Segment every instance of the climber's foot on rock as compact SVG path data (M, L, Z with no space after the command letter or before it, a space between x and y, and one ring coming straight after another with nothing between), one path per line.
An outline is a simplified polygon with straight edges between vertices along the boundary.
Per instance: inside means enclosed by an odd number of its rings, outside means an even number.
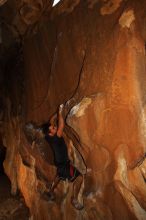
M82 210L84 207L84 205L79 202L76 198L72 197L71 202L71 203L74 207L75 208L78 210Z
M44 192L41 197L45 200L48 201L54 201L55 199L55 194L51 192Z

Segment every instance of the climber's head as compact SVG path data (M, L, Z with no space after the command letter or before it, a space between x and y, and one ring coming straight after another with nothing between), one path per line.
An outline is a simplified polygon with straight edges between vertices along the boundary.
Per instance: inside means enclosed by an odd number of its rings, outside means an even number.
M43 132L45 135L54 136L57 132L57 125L56 124L52 124L49 122L44 124L43 123L42 130L43 128Z
M49 124L48 128L48 132L49 136L54 136L57 132L57 126L50 124Z

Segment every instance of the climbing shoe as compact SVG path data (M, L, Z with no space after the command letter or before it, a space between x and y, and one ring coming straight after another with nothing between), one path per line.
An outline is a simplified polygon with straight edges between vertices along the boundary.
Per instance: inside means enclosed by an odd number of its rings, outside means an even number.
M48 201L54 201L55 199L55 194L51 192L44 192L41 197L45 200Z
M73 198L71 199L71 203L74 207L75 208L78 210L82 210L84 207L84 205L80 203L77 199Z

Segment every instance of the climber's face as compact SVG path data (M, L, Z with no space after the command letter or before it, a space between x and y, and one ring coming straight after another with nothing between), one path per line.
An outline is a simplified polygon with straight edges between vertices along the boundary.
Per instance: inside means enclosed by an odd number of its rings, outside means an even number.
M53 125L50 125L49 128L49 134L50 136L54 136L57 132L57 127Z

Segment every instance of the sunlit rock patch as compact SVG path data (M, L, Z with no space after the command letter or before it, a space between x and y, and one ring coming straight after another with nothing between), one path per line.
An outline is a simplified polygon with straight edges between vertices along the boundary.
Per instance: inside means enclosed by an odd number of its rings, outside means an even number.
M125 27L130 28L130 26L135 19L134 12L133 10L128 10L130 11L125 11L122 15L119 20L119 24L122 25L120 26L124 28Z

